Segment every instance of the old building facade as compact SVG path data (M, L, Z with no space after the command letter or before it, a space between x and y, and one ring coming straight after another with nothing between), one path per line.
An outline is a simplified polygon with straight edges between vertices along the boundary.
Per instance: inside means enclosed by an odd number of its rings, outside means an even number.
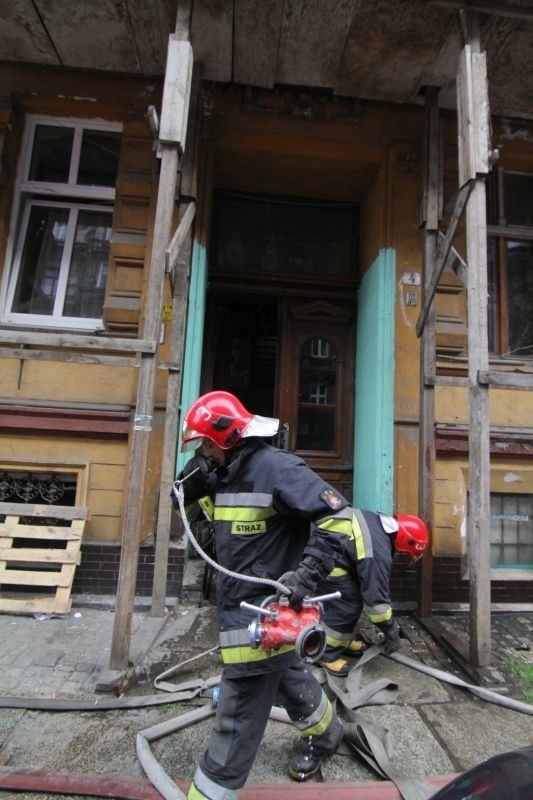
M489 408L489 526L491 602L533 603L533 407L530 395L533 347L533 109L530 104L532 16L521 3L488 4L477 17L477 27L467 29L460 3L372 2L355 11L354 4L317 3L314 16L290 4L154 3L154 16L139 16L141 4L115 0L105 4L104 18L87 20L74 4L70 25L47 12L38 21L18 2L0 41L0 182L0 486L2 502L78 506L88 509L74 591L115 593L126 570L133 571L135 592L149 595L158 558L169 596L179 595L185 550L180 527L170 509L169 484L181 461L176 447L181 412L200 392L219 387L236 392L254 412L278 416L285 427L277 444L295 450L357 505L418 514L421 504L421 409L424 387L431 387L434 406L430 452L432 557L426 574L426 604L469 602L468 511L470 492L469 442L471 390L466 287L468 220L453 207L461 187L461 131L455 99L458 66L465 43L486 56L491 120L489 169L481 176L486 191L487 325ZM178 92L188 131L176 139L178 166L166 241L160 242L164 151L160 125L170 84L166 47L170 40L189 44L184 92ZM420 324L428 281L424 274L428 185L432 187L441 244L454 223L453 248L435 286L433 370L424 375ZM395 602L415 607L421 592L420 572L398 574L393 587ZM428 156L428 86L437 98L438 148ZM170 241L189 213L174 261ZM124 537L133 537L132 559L124 565ZM133 496L139 503L138 513L127 523ZM506 37L506 63L497 45Z

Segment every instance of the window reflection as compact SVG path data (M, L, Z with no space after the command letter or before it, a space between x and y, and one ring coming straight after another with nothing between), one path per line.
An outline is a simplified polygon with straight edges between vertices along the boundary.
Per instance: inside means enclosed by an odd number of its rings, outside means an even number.
M305 341L300 349L299 368L298 425L296 448L300 450L329 451L334 449L336 398L336 350L329 340L321 338L313 338Z

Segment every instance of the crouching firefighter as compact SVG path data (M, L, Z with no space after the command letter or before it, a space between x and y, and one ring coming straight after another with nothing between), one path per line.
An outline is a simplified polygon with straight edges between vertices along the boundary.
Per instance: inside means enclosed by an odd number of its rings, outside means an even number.
M197 451L178 476L183 488L183 499L187 513L199 499L204 508L211 504L218 568L216 596L223 667L216 716L208 745L197 767L188 796L189 800L235 800L245 784L266 726L273 703L283 705L299 735L299 745L289 758L289 775L300 782L316 774L323 758L334 753L343 735L342 725L320 685L290 643L266 651L252 644L249 627L256 615L241 602L258 607L273 594L261 579L283 582L279 576L304 564L311 588L332 570L341 543L334 526L343 524L342 511L349 506L348 501L295 456L264 441L278 432L279 420L251 414L233 394L216 390L200 397L186 412L182 434L182 449Z
M320 582L318 588L319 593L340 592L341 596L337 602L326 604L322 621L326 629L326 647L319 663L331 674L341 677L347 675L351 667L349 656L359 656L365 646L356 635L357 624L363 611L384 637L383 653L388 654L397 651L400 647L399 625L393 617L389 587L391 572L394 561L405 555L412 566L428 548L429 536L426 524L416 516L401 514L392 516L356 508L344 508L339 514L344 517L344 522L336 525L342 542L342 557L338 558L335 566L326 579ZM298 570L295 577L285 576L284 585L298 584Z

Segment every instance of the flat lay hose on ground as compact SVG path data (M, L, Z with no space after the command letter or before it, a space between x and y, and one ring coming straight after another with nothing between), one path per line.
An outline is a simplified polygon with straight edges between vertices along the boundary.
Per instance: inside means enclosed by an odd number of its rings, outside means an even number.
M134 800L150 800L158 794L168 800L182 800L185 796L179 787L164 772L150 751L150 742L209 717L215 713L211 705L206 706L137 733L137 752L141 765L154 788L152 793L147 789L136 792L129 785L119 786L112 776L106 776L103 782L97 777L69 777L62 774L6 767L0 768L0 788L22 791L50 791ZM100 711L137 708L196 698L216 684L218 677L205 680L193 680L174 685L162 695L81 701L57 699L0 697L0 707L53 711ZM348 734L338 752L345 755L348 747L380 774L395 783L404 800L414 800L432 795L422 793L425 789L422 779L401 776L390 764L390 751L387 740L387 731L379 726L370 726L368 719L361 725L361 719L344 723ZM344 685L323 671L322 679L327 680L330 688L335 694L343 687L341 699L348 716L357 709L369 704L393 702L398 687L386 678L361 688L360 677L362 668L369 659L380 652L380 647L374 646L364 653L350 673ZM486 689L469 684L449 673L429 667L399 653L386 656L403 665L424 673L436 679L465 689L484 700L529 715L533 715L533 706ZM289 722L284 709L274 707L270 718L280 721ZM159 675L160 685L164 684L163 677L175 672L189 660ZM200 655L209 654L218 648L213 648Z

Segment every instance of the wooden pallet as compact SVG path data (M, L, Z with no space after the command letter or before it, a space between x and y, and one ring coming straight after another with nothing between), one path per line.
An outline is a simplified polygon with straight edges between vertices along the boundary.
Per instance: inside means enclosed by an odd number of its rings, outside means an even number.
M71 609L71 591L76 567L80 562L80 549L85 523L89 516L88 508L76 507L5 503L0 503L0 612L13 612L66 613ZM70 523L66 525L42 523L42 519L52 519Z

